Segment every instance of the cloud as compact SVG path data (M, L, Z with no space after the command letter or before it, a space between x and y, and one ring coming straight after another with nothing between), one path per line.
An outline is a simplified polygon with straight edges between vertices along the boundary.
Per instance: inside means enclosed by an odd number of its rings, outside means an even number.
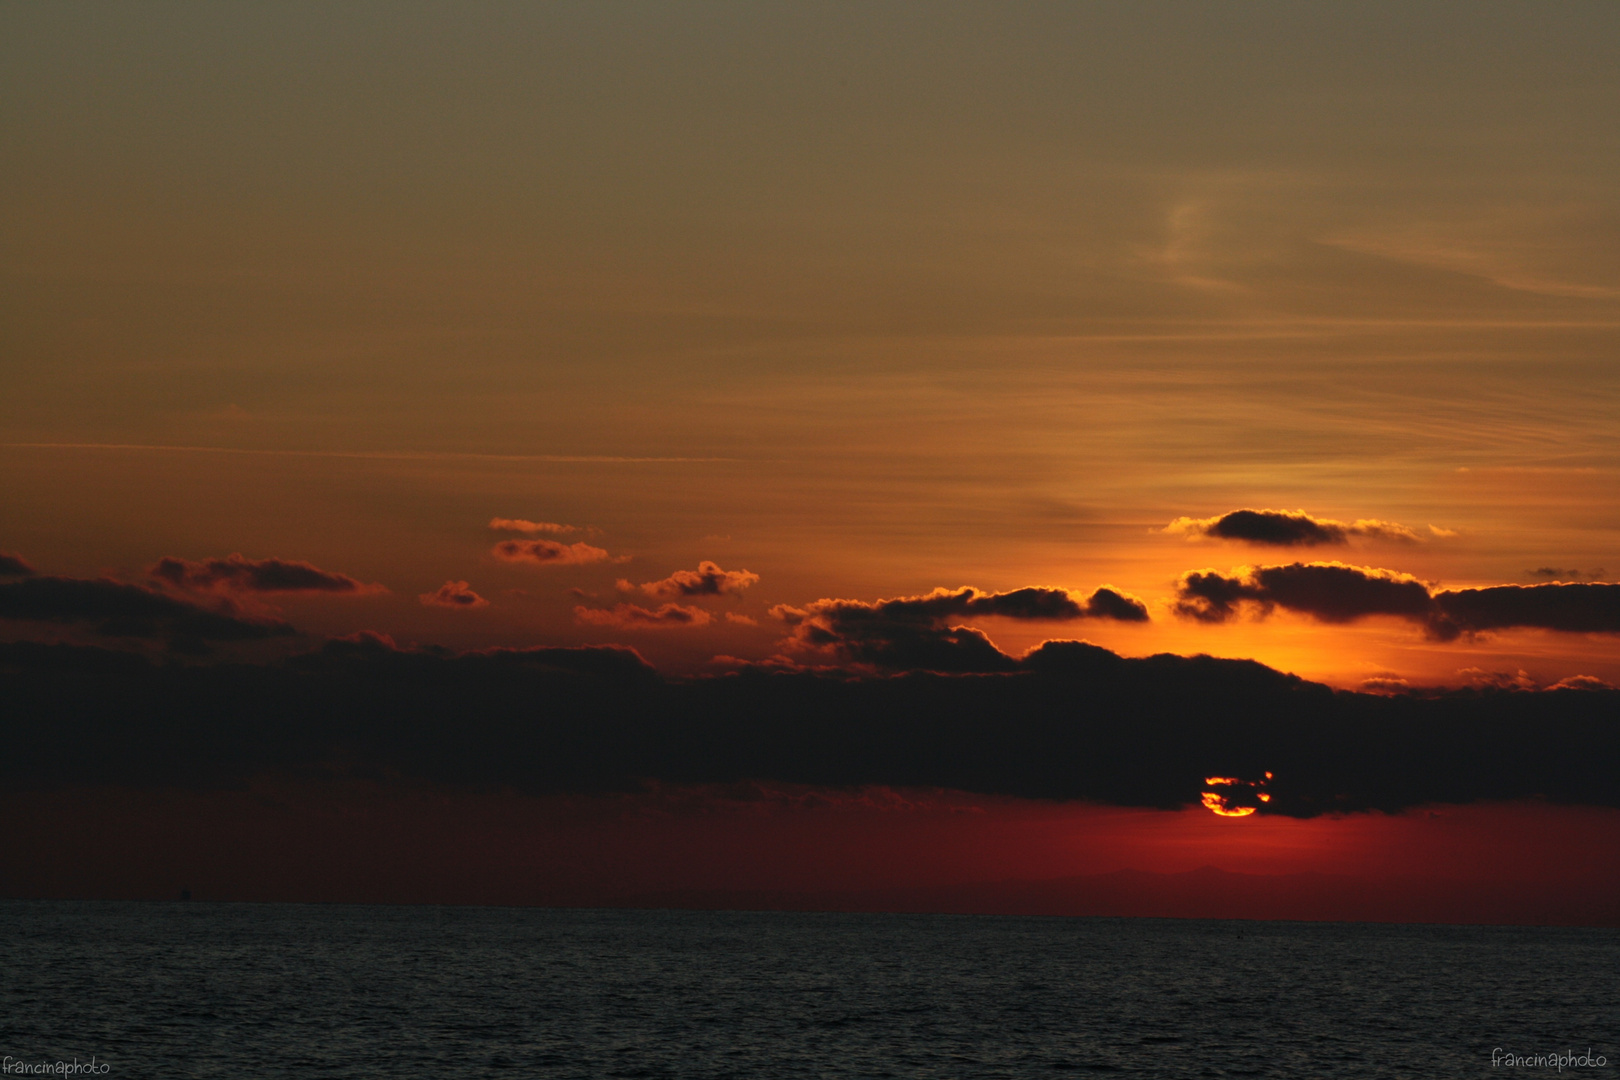
M1583 579L1602 580L1606 575L1605 570L1600 567L1584 572L1577 569L1562 569L1550 567L1543 567L1526 571L1526 576L1547 578L1554 581L1571 582L1577 582Z
M1212 789L1233 809L1254 792L1255 813L1296 817L1513 798L1620 807L1619 692L1584 682L1549 692L1482 686L1427 695L1337 692L1249 661L1161 655L1132 660L1079 641L1049 641L1003 674L853 676L848 672L742 670L731 674L666 680L624 648L504 650L455 655L444 650L401 650L376 637L355 637L280 663L173 666L99 648L0 643L0 782L15 785L156 784L214 786L269 772L363 770L368 774L531 792L635 790L649 784L796 784L855 790L874 785L1137 806L1196 807Z
M1430 586L1409 575L1389 570L1328 562L1238 568L1226 576L1209 569L1184 573L1178 583L1174 610L1181 616L1209 623L1223 623L1238 615L1241 606L1251 606L1262 618L1278 607L1310 615L1323 622L1346 623L1372 615L1395 616L1424 626L1431 637L1442 640L1494 630L1528 628L1577 633L1620 633L1620 585L1599 583L1554 583L1525 586L1506 585L1477 589L1431 591Z
M734 612L725 612L725 621L740 625L749 626L759 626L758 622L754 618Z
M699 608L670 603L666 603L652 610L637 605L620 603L609 609L596 609L577 605L574 610L576 621L582 624L627 629L665 629L703 626L710 622L710 613Z
M608 552L603 549L581 542L566 545L553 540L537 539L533 540L508 540L497 543L492 550L495 557L504 561L518 563L530 563L543 566L579 565L603 561L609 558Z
M1587 691L1616 690L1615 686L1595 676L1577 674L1563 679L1546 688L1552 690L1580 690Z
M785 646L792 650L818 654L829 660L891 670L926 670L946 672L995 672L1015 670L1018 661L997 649L981 631L967 627L941 625L946 620L959 617L996 616L1021 620L1070 621L1090 618L1143 623L1149 618L1144 603L1104 586L1082 600L1062 588L1025 588L1005 593L987 593L968 586L955 590L937 589L927 595L868 602L824 598L804 608L778 604L769 613L794 628Z
M193 562L171 557L163 558L148 571L152 576L186 590L261 593L303 592L356 595L387 592L380 584L366 585L346 575L322 570L307 562L295 562L272 558L255 560L235 552L226 558Z
M292 626L276 620L245 618L232 613L205 609L193 603L149 588L105 579L82 579L48 576L36 576L0 586L0 619L87 625L103 636L199 642L247 641L294 634Z
M504 532L514 532L532 535L537 534L561 535L582 531L577 527L571 525L547 522L538 522L521 519L510 519L497 517L490 520L488 527L491 531Z
M1345 623L1370 615L1392 615L1427 622L1436 613L1428 587L1416 578L1393 571L1327 562L1258 567L1241 567L1226 576L1209 569L1184 573L1178 583L1175 610L1181 616L1212 623L1226 622L1236 615L1239 603L1253 603L1264 616L1276 607L1307 613L1324 622Z
M662 580L640 584L639 589L647 595L663 599L673 599L697 596L708 596L739 593L759 581L759 575L746 570L726 571L712 561L700 561L697 571L679 570ZM621 581L621 589L628 583Z
M436 591L419 595L419 600L423 605L444 607L456 609L467 609L488 606L488 601L471 589L469 582L464 581L447 581Z
M1458 674L1467 677L1470 684L1476 687L1503 690L1533 691L1538 688L1535 681L1523 668L1513 672L1497 671L1488 671L1475 667L1459 669Z
M33 567L18 555L13 553L0 552L0 577L22 577L31 576L36 573Z
M1420 540L1416 532L1400 524L1376 519L1360 519L1351 523L1314 517L1301 510L1289 511L1240 509L1221 516L1201 519L1181 517L1171 522L1163 531L1192 538L1208 537L1265 546L1298 547L1347 544L1352 536L1410 543ZM1445 530L1433 530L1437 536Z
M1568 632L1620 633L1620 584L1590 583L1550 583L1526 586L1514 585L1440 592L1433 598L1447 621L1466 632L1514 628L1535 628Z

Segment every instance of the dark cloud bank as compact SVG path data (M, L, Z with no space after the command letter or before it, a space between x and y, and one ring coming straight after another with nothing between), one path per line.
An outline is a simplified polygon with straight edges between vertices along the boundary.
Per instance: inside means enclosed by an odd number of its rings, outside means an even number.
M227 606L215 610L157 590L107 579L82 579L52 576L31 576L0 586L0 619L83 627L105 637L167 640L171 646L194 650L207 643L252 641L295 634L291 626L279 620L243 617Z
M1620 585L1605 583L1556 583L1435 591L1414 577L1386 570L1333 563L1296 563L1288 565L1247 568L1227 576L1211 570L1189 572L1180 579L1175 610L1184 617L1215 623L1229 621L1246 605L1262 615L1277 607L1307 614L1327 623L1344 623L1375 615L1394 616L1422 625L1431 637L1442 640L1495 630L1527 628L1576 633L1620 633Z
M32 566L19 556L11 553L0 552L0 577L19 577L32 576L35 572Z
M1556 802L1620 807L1620 692L1471 690L1427 696L1377 696L1336 691L1249 662L1165 655L1131 660L1078 641L1054 641L990 674L911 673L861 678L833 672L744 672L689 680L664 679L625 648L542 649L463 654L396 650L381 638L341 641L277 664L163 664L95 646L0 644L0 776L13 787L111 784L221 786L261 773L395 777L534 792L631 790L648 781L682 785L757 780L828 786L885 785L1167 808L1197 804L1206 776L1273 777L1262 812L1306 817L1334 811L1395 810L1426 803L1541 797Z
M163 558L149 570L151 575L178 588L197 591L217 590L256 593L315 593L360 594L385 591L380 585L366 585L346 575L323 570L307 562L270 558L254 560L237 552L227 557L194 562L170 557Z

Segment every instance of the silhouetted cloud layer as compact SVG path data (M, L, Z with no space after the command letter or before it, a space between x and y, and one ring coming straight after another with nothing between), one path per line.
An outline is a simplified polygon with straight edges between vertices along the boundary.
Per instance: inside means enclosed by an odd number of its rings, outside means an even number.
M497 558L509 562L551 566L587 564L606 560L610 557L606 550L581 542L568 544L542 539L530 540L508 540L497 543L492 550Z
M665 680L624 648L541 649L452 655L441 650L401 652L374 637L338 642L277 665L161 665L105 649L16 643L0 646L0 776L8 785L169 784L216 786L266 772L394 776L533 792L633 790L650 781L671 784L774 782L849 788L878 785L1158 807L1198 806L1210 778L1228 778L1223 797L1229 809L1252 795L1257 813L1299 815L1525 798L1620 807L1620 692L1594 687L1537 692L1482 688L1428 696L1339 693L1251 662L1164 655L1132 660L1078 641L1050 641L1001 674L852 678L846 673L748 671L712 678Z
M886 670L925 670L943 672L1002 672L1015 670L1018 661L997 649L982 632L968 627L943 625L950 618L997 616L1022 620L1067 621L1098 618L1130 622L1147 622L1147 610L1143 602L1103 586L1082 601L1064 589L1026 588L1004 593L987 593L968 586L955 590L938 589L927 595L868 602L838 599L821 600L802 608L779 604L769 613L794 628L786 646L792 650L821 656L830 662L859 664Z
M700 561L697 571L680 570L659 581L643 583L637 587L648 596L664 599L676 599L686 597L720 595L741 592L759 581L759 575L746 570L726 571L713 561ZM621 588L633 587L627 581L619 583Z
M631 629L665 629L703 626L710 622L710 613L699 608L671 603L666 603L652 610L637 605L620 603L609 609L596 609L578 605L574 610L576 620L580 624Z
M256 640L295 633L290 625L274 620L245 618L229 612L209 610L188 601L147 588L106 579L82 579L48 576L36 576L0 586L0 618L71 625L87 625L103 636L169 640L179 642L222 642Z
M1428 584L1396 571L1334 563L1296 563L1283 566L1241 567L1226 576L1212 570L1188 572L1179 580L1175 610L1182 616L1214 624L1232 619L1242 605L1249 604L1263 617L1276 607L1307 614L1327 623L1344 623L1372 615L1394 616L1423 625L1431 636L1445 641L1466 633L1513 628L1534 628L1568 632L1620 632L1620 585L1599 583L1548 583L1432 592Z
M447 581L437 590L419 595L419 600L423 605L444 607L456 609L468 609L488 606L488 600L473 591L468 582L464 581Z
M1240 509L1221 516L1201 519L1182 517L1172 521L1165 531L1174 534L1239 541L1256 545L1289 547L1298 546L1344 545L1354 536L1414 543L1420 538L1416 532L1400 524L1376 519L1362 519L1349 523L1314 517L1302 511Z
M197 591L226 591L255 593L300 592L343 594L360 594L386 591L381 585L366 585L346 575L322 570L307 562L289 561L273 558L251 560L238 552L224 558L195 562L169 557L162 559L149 570L151 575L180 588Z
M0 577L23 577L35 575L35 569L18 555L13 553L0 552Z

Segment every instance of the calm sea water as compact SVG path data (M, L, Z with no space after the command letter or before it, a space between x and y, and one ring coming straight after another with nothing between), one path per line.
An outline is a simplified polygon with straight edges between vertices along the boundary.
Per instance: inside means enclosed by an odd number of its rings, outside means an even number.
M1620 1076L1620 932L1611 930L959 916L0 901L0 1053L31 1062L97 1058L116 1077L180 1077L1044 1077L1106 1073L1142 1077L1446 1077L1558 1074L1555 1068L1491 1067L1493 1048L1524 1054L1593 1050L1608 1067L1563 1069L1577 1075Z

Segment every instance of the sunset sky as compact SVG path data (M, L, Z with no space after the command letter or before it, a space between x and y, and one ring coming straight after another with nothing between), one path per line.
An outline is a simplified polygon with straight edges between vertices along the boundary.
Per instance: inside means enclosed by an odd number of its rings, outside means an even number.
M0 27L0 640L139 655L154 669L302 670L300 658L386 650L423 669L463 654L605 645L632 648L694 712L715 681L778 678L760 701L798 700L789 678L902 686L919 670L966 681L1055 679L1026 655L1047 640L1083 639L1125 657L1210 654L1379 698L1342 709L1496 707L1609 778L1607 787L1486 781L1377 795L1297 788L1243 820L1217 817L1186 797L949 778L909 764L820 773L748 764L602 784L478 773L334 779L270 751L225 775L207 755L185 776L117 769L151 750L108 712L94 746L56 736L37 776L13 762L5 800L28 825L0 850L5 895L169 895L309 899L357 849L383 853L341 898L572 902L673 890L897 889L1146 870L1487 882L1504 860L1562 854L1570 883L1620 883L1619 737L1620 566L1620 8L1612 4L760 4L7 5ZM412 881L411 849L449 852L489 886L441 893ZM0 675L32 688L45 662L13 648ZM1620 912L1548 915L1521 905L1501 918L1620 921ZM1250 690L1210 682L1234 716ZM1238 757L1269 768L1263 732Z

